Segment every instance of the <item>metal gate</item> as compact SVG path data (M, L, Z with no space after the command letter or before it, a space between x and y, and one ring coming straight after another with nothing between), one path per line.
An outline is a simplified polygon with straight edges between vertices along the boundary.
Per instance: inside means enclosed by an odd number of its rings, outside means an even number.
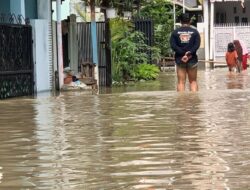
M141 18L135 18L133 22L134 22L136 32L137 31L138 31L142 32L145 36L145 44L147 44L149 46L153 46L154 40L154 28L153 21L151 19ZM146 52L148 55L149 63L152 63L152 54L151 50L149 50Z
M32 52L32 29L30 25L17 24L9 23L11 24L0 23L0 99L22 96L29 96L34 94L34 72Z
M106 61L106 56L105 35L105 30L106 26L105 22L97 22L97 34L98 54L98 58L99 64L98 62L99 76L99 85L102 86L110 86L111 84L110 78L111 76L111 65L107 64ZM91 23L77 23L77 29L78 49L78 56L79 64L83 63L84 62L93 62L92 50L91 39ZM79 67L80 69L80 64Z

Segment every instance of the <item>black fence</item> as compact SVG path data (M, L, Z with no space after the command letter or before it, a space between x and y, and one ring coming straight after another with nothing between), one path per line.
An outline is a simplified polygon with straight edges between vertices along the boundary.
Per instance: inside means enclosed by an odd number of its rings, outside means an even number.
M7 23L1 23L2 22L6 22L5 17L0 17L0 23L0 99L3 99L11 97L25 96L29 96L34 94L34 72L32 52L32 29L30 25L15 24L12 20Z
M147 44L149 46L153 46L154 42L154 28L153 21L151 19L139 18L134 18L133 21L135 26L135 30L143 33L145 38L145 44ZM149 50L146 52L148 56L148 62L151 63L152 63L152 52L153 51Z

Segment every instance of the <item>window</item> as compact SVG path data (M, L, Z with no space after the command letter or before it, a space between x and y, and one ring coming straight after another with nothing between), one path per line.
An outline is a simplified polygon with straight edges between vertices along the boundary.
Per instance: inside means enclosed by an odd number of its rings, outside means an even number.
M239 16L235 16L234 21L235 19L235 23L239 23Z
M246 13L246 8L245 6L242 10L243 13Z
M233 13L236 14L237 12L237 8L235 6L233 9Z
M216 13L216 23L220 23L220 13Z

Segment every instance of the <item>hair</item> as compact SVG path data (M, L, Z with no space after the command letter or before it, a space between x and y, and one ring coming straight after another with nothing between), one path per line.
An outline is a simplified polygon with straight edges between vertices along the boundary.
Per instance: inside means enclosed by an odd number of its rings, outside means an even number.
M229 52L233 52L235 49L235 47L233 43L231 42L227 44L229 45L228 46L227 51Z
M242 55L242 47L239 40L234 40L233 43L235 47L236 52L237 50L238 56L240 56Z
M180 20L182 24L186 24L190 23L191 19L189 14L187 13L182 13L180 16Z

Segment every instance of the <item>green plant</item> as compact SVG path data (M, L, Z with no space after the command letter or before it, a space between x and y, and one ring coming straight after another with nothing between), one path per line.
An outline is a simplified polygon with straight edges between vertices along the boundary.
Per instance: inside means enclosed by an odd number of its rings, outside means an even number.
M77 13L81 18L84 22L86 22L91 20L90 15L89 16L86 12L86 10L82 10L82 8L80 4L78 3L76 4L75 5L75 9Z
M137 65L136 70L136 79L139 80L153 80L157 78L160 72L159 68L155 65L151 64L144 64L146 63Z
M145 52L149 51L150 47L145 44L144 34L133 29L131 22L127 21L118 18L111 21L111 30L112 52L112 79L119 82L123 82L131 80L137 80L136 74L137 72L137 68L138 64L144 64L148 62L148 56Z
M132 4L133 4L132 0L124 0L123 6L123 10L126 11L132 11Z
M156 47L160 48L162 57L163 56L167 56L172 53L172 50L171 50L169 41L171 32L173 31L174 25L174 21L173 6L171 1L163 0L156 0L152 1L148 1L147 3L144 3L138 15L139 16L148 18L152 18L154 22L154 29L155 37L154 41ZM181 12L181 10L177 8L176 13L177 17Z
M160 60L161 56L161 49L159 47L155 46L154 45L151 49L151 51L152 55L151 55L153 63L156 64L158 64Z

